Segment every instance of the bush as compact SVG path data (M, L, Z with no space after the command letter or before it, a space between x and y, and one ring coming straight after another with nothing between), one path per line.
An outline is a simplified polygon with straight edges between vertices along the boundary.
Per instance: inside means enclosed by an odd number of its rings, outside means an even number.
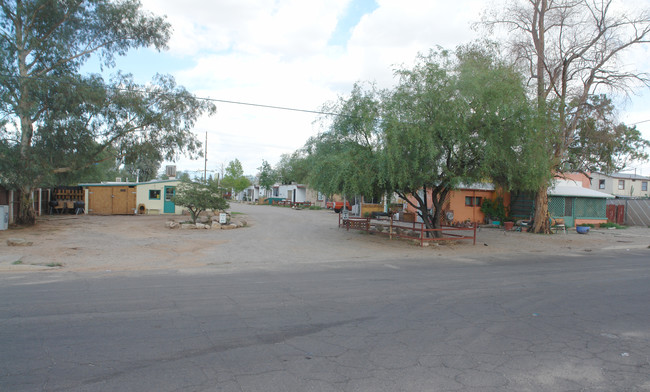
M503 222L505 221L508 214L504 202L503 198L499 197L493 200L489 199L483 199L481 206L481 211L485 214L486 218L497 220Z
M605 223L603 223L598 226L601 228L613 228L611 227L618 229L625 229L628 227L620 225L619 225L615 223L609 222Z
M216 182L210 182L204 183L197 181L183 181L179 186L176 194L172 199L174 203L187 208L190 212L192 223L195 223L200 213L207 210L218 211L227 209L229 206L228 202L219 194Z

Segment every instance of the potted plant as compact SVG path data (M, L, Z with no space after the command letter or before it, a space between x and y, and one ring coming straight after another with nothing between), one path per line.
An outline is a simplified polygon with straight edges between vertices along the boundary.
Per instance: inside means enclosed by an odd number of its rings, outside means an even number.
M506 209L504 205L503 198L499 197L493 200L487 199L483 199L481 206L481 210L485 215L486 219L489 219L489 222L494 225L500 225L505 219L507 215Z

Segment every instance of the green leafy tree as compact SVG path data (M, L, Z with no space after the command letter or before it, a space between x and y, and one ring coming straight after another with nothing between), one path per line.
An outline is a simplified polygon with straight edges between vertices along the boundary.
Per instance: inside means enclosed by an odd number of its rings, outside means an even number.
M310 141L305 148L309 155L310 184L323 191L334 193L373 195L395 192L414 207L428 229L440 228L440 215L447 195L462 183L467 184L498 176L503 184L513 184L518 175L510 166L516 166L519 159L533 159L529 145L533 143L535 114L531 109L521 77L514 69L497 60L494 45L474 45L460 48L454 53L442 51L419 57L414 68L397 70L398 82L394 90L378 91L355 86L350 97L342 100L328 109L337 114L327 131ZM505 157L510 159L509 164L497 165Z
M221 182L221 186L228 189L233 189L237 193L242 191L252 184L250 181L244 174L243 168L241 162L237 159L233 160L235 161L230 161L228 165L225 169L225 173L222 181Z
M123 170L128 174L130 178L138 178L141 183L155 179L160 168L163 158L160 149L149 143L144 143L131 150L138 150L138 153L131 153L124 157L123 161L124 165Z
M564 170L568 171L591 172L595 171L610 173L617 171L627 166L629 162L647 160L650 141L643 139L639 131L634 127L630 127L618 122L615 115L615 108L610 99L605 95L595 95L590 97L584 105L583 115L577 124L574 138L568 143L566 154L561 165Z
M381 194L384 183L382 165L380 161L383 148L381 130L379 126L381 100L380 93L373 85L366 87L361 84L355 84L348 98L340 98L335 102L324 106L323 111L338 114L332 118L324 118L328 130L308 140L305 149L307 155L308 183L314 188L327 195L339 194L351 196L356 195L371 196Z
M178 205L188 208L193 223L195 223L201 213L208 210L215 211L222 211L229 208L229 204L220 194L216 181L209 181L205 183L201 181L183 180L176 189L176 194L173 198L173 202Z
M6 124L0 130L0 171L14 173L1 179L8 185L21 191L22 199L17 222L31 224L35 219L33 205L29 200L33 186L52 185L59 175L86 170L98 162L126 160L142 151L142 146L154 147L167 159L181 152L199 153L200 143L190 131L199 114L215 112L214 105L197 100L170 77L157 75L151 84L144 87L136 85L130 76L118 74L107 83L99 75L81 75L81 67L94 55L104 67L114 67L116 56L125 55L131 48L150 47L163 50L170 35L170 25L163 19L144 12L137 0L111 1L107 0L62 1L26 0L0 3L0 116Z
M277 182L277 176L275 172L269 163L264 159L261 166L257 169L259 170L258 177L259 184L261 188L268 190L272 189L273 185Z
M454 55L444 51L421 57L413 69L398 70L399 83L385 104L386 108L383 113L386 163L386 181L393 190L415 208L428 229L440 229L440 215L449 192L463 184L472 184L502 173L494 165L510 152L522 151L522 143L526 143L532 117L521 78L513 69L496 60L496 54L487 49L473 46L459 49ZM518 160L510 160L509 165L516 165ZM440 232L435 231L433 236L439 236Z
M275 171L277 181L283 184L291 184L292 182L301 183L306 180L308 172L304 155L302 151L298 150L291 154L282 154L280 160L276 166Z
M601 153L585 153L574 142L581 139L580 129L594 113L590 108L593 97L608 91L629 92L640 84L650 85L648 75L629 68L623 62L622 56L633 47L650 42L650 13L648 9L637 12L616 7L612 0L587 1L581 0L520 0L508 1L504 9L499 8L487 13L483 25L489 27L504 27L509 36L508 45L512 51L512 58L529 82L539 116L540 137L536 140L542 148L541 156L546 157L548 172L540 180L535 199L534 232L550 233L547 190L554 176L577 167L610 165L615 162ZM617 132L609 132L607 140L591 137L591 142L601 142L603 147L595 146L604 152ZM635 142L633 137L630 144L618 151L628 150Z

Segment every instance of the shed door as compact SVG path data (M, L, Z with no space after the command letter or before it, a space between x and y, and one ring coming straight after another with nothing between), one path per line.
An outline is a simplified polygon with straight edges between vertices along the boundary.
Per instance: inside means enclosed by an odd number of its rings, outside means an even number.
M171 213L171 214L175 213L175 205L172 199L174 197L175 193L175 187L169 186L165 186L164 189L165 198L164 201L164 213Z
M565 223L569 226L574 226L574 214L573 216L574 199L569 197L568 197L566 198L565 199L565 217L564 215Z
M106 215L110 215L112 212L112 187L89 187L88 204L88 212L92 214Z
M113 200L112 207L112 214L117 215L122 215L130 213L129 208L129 187L114 187L112 196Z

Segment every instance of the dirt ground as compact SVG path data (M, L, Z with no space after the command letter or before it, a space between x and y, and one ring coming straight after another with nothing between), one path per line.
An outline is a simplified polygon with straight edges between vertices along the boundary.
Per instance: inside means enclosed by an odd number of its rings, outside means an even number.
M87 216L61 215L40 217L36 226L28 228L14 227L0 233L0 273L7 274L49 271L68 272L116 272L166 270L198 271L201 267L226 273L247 268L259 268L268 269L318 263L345 262L395 262L406 259L452 260L461 263L479 263L491 260L534 255L585 255L593 252L620 251L650 247L650 228L632 227L624 230L592 229L588 235L577 234L574 229L565 234L545 235L505 231L495 228L480 228L475 247L470 240L455 241L422 248L404 240L390 240L383 236L337 228L338 216L330 211L295 210L287 208L232 203L233 220L246 222L246 227L230 230L183 230L166 228L166 222L171 219L182 222L187 217L149 216ZM32 242L32 246L8 246L6 241L12 237Z

